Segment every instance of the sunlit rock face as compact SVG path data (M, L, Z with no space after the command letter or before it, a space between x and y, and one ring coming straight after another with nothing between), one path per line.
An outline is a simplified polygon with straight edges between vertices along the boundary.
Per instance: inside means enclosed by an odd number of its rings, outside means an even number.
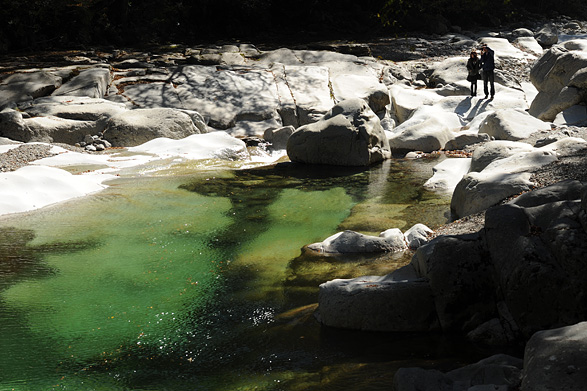
M545 53L532 68L530 75L531 80L539 92L530 107L529 114L544 120L553 121L558 114L578 104L585 104L585 96L587 89L587 40L582 39L568 41L562 44L554 46Z

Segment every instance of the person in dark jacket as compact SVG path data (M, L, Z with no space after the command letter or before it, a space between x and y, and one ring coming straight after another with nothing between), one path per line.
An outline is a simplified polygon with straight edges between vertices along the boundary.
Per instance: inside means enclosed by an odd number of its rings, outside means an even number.
M479 58L478 58L476 50L473 50L471 53L466 65L468 72L467 80L471 83L471 96L476 96L477 90L477 82L480 78L479 70L481 69L481 63Z
M484 89L485 97L486 99L490 93L493 100L495 94L494 77L495 62L494 61L494 51L490 49L487 45L483 45L482 49L482 53L480 59L482 66L482 76L484 84ZM488 82L490 85L490 89L488 89Z

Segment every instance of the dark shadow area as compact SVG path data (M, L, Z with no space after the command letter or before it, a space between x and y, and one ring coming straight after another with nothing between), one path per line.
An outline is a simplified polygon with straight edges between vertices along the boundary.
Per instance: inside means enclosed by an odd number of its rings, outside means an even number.
M0 0L0 52L28 49L41 50L103 45L142 47L157 43L186 43L249 40L280 43L342 39L361 40L380 36L399 35L415 31L437 34L449 33L454 25L466 29L484 26L494 27L526 19L551 18L561 14L577 18L587 18L587 6L583 0L554 1L504 0L495 1L485 0L472 1L468 0L447 1L425 0L410 1L392 0L319 0L247 0L236 2L229 0L198 0L189 2L176 0L143 0L137 3L126 0L58 0L51 1L27 0Z
M30 244L36 236L32 230L25 230L9 227L7 228L0 228L0 290L3 290L17 282L26 279L34 279L47 277L55 274L57 272L44 263L43 258L45 254L68 253L84 250L91 248L98 247L97 243L84 242L64 243L58 242L40 246L31 246Z

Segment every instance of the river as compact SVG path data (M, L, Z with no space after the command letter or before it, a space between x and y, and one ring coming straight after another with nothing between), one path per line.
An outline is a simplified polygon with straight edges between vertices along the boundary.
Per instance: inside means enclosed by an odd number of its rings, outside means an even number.
M147 175L122 175L102 192L35 211L0 217L0 390L389 390L395 369L406 365L451 369L483 357L487 353L448 336L408 334L367 333L321 327L315 319L319 284L331 279L387 273L410 261L410 253L338 258L316 256L301 250L304 245L319 241L344 228L372 234L395 227L405 230L419 221L433 227L445 222L450 197L425 190L422 185L437 162L435 158L410 161L391 160L366 170L299 166L287 162L244 169L225 162L178 166Z

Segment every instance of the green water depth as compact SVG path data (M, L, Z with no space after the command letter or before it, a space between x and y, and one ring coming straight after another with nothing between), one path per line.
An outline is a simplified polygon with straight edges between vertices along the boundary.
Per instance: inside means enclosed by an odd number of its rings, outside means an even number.
M349 353L324 345L322 331L312 315L317 299L318 284L331 279L393 270L407 260L391 256L342 262L303 258L300 248L347 228L375 234L393 225L405 230L419 221L432 225L443 222L448 199L422 190L422 177L407 174L405 163L388 163L368 170L312 169L289 164L259 169L202 171L189 176L120 178L103 192L46 209L0 220L0 377L0 390L145 390L310 389L317 385L313 374L329 365L346 361Z

